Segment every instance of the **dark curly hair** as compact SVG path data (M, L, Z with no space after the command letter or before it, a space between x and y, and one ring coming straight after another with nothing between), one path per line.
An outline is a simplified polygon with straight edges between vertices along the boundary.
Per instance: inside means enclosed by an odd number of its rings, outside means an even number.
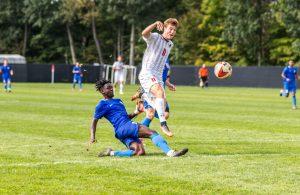
M111 81L103 79L104 80L100 80L96 81L95 85L96 91L99 91L100 93L100 91L105 84L110 83L111 83Z

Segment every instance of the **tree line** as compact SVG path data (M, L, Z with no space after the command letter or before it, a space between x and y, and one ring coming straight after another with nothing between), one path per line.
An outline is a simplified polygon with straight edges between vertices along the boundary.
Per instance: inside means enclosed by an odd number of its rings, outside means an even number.
M174 42L174 47L170 56L172 64L185 65L199 65L204 63L211 65L220 60L226 60L232 64L241 66L250 65L283 65L290 59L300 61L300 0L294 0L163 0L32 0L0 0L0 53L14 53L24 55L29 63L74 63L78 61L85 63L91 63L110 64L116 59L117 55L123 55L127 64L137 65L141 62L146 45L141 37L141 31L148 25L158 20L162 21L170 17L178 18L180 24Z

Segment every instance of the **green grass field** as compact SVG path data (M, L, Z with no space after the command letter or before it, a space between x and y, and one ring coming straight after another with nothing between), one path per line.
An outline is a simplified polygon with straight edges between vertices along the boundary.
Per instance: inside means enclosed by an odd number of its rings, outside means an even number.
M98 125L97 138L98 142L87 153L86 148L89 137L89 128L94 108L101 96L95 92L92 85L85 85L84 92L72 91L70 84L40 84L18 83L13 85L13 93L9 94L1 91L0 96L0 174L0 194L71 194L128 193L149 194L147 193L163 194L261 194L300 193L300 110L292 110L290 99L279 98L278 89L245 88L211 88L204 90L194 87L178 87L175 93L167 92L169 102L171 106L171 116L168 123L176 135L172 138L166 138L171 147L179 149L187 146L190 150L186 156L178 158L167 158L150 141L146 141L146 150L148 156L128 158L119 158L109 157L99 159L96 154L104 148L126 149L114 136L112 126L103 118ZM128 100L135 90L137 86L127 86L125 93L122 97L129 111L133 110L134 104ZM158 119L150 126L160 132ZM135 121L140 121L144 115L140 115Z

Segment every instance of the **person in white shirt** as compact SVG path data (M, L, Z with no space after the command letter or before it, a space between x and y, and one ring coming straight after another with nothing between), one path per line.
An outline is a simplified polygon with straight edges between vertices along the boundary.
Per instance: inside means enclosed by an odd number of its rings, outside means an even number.
M167 59L173 46L172 40L176 34L177 27L179 26L178 20L174 18L170 18L163 22L158 21L150 25L143 30L142 35L143 38L147 44L147 47L144 53L142 64L142 68L139 75L139 80L141 85L145 92L143 98L148 101L151 106L156 109L160 122L162 131L168 136L173 136L173 134L168 127L166 121L164 114L166 98L164 89L164 85L162 79L163 70ZM151 33L155 28L159 31L163 31L163 34L155 33Z
M124 70L123 72L124 68L123 57L120 55L119 55L116 62L115 61L112 68L114 72L114 87L115 89L118 83L119 85L119 94L123 94L124 92L123 93L124 87Z

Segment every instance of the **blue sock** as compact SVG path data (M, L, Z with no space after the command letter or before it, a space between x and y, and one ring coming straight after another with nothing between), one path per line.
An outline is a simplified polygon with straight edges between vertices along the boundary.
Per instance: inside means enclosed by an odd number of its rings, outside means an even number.
M155 118L159 119L157 111L155 111L155 116L154 114Z
M294 96L296 95L292 96L292 102L293 106L297 107L296 106L296 96Z
M141 123L141 124L146 126L149 127L152 120L146 117L145 117Z
M76 83L73 83L73 87L75 90Z
M167 143L163 138L161 135L154 133L156 134L151 135L150 137L153 143L158 147L165 153L167 154L171 149L170 148Z
M123 151L114 151L114 156L123 157L130 157L134 155L134 151L132 150L127 150Z
M79 86L81 90L82 88L82 83L80 81Z

